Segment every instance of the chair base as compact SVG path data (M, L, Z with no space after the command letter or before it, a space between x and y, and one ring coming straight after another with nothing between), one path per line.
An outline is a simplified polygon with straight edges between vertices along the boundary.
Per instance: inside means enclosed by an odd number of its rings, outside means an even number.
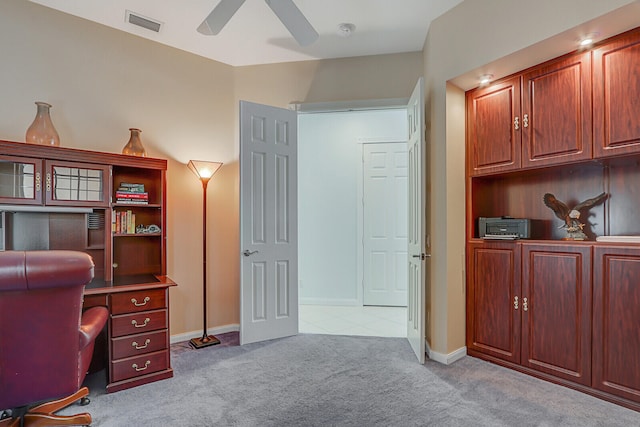
M79 400L83 406L89 403L88 397L89 391L87 387L83 387L75 393L67 397L44 403L28 409L22 417L0 420L0 427L34 427L57 426L89 426L92 421L90 413L84 413L68 416L53 414Z

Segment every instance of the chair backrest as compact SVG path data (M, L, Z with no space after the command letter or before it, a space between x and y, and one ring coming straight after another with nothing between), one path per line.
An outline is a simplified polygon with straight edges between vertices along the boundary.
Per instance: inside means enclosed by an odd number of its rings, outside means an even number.
M82 252L52 250L48 251L12 251L0 252L0 410L21 406L37 401L61 397L75 392L80 386L79 360L80 324L84 287L93 277L93 262L90 256Z

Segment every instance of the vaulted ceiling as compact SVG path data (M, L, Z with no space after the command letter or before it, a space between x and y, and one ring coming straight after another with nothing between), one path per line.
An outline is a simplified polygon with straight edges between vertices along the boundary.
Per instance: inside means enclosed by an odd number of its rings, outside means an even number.
M36 3L107 26L231 65L238 66L317 59L348 57L418 51L422 50L430 22L463 0L294 0L295 4L319 34L319 38L309 46L301 47L269 7L264 0L246 0L217 35L204 35L195 30L222 0L86 0L80 1L58 0L30 0ZM125 18L128 10L149 20L161 23L159 33L128 23ZM347 38L340 34L339 25L345 23L353 24L355 28Z

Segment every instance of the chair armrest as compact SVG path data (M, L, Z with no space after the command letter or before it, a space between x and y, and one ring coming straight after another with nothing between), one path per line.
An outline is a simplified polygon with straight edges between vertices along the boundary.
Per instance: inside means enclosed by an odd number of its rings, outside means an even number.
M79 350L83 349L94 341L103 328L107 320L109 314L107 308L103 307L92 307L84 312L81 319L80 331L80 345Z

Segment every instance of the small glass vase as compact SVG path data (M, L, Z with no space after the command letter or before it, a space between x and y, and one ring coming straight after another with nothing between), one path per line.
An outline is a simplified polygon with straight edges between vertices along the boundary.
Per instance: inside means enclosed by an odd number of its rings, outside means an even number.
M128 142L124 147L121 154L142 157L146 157L146 151L141 141L140 136L141 130L134 128L130 128L130 138Z
M60 138L50 118L50 111L51 105L47 103L38 101L34 103L37 105L37 111L36 116L33 122L26 131L25 141L28 143L45 145L58 146L60 145Z

